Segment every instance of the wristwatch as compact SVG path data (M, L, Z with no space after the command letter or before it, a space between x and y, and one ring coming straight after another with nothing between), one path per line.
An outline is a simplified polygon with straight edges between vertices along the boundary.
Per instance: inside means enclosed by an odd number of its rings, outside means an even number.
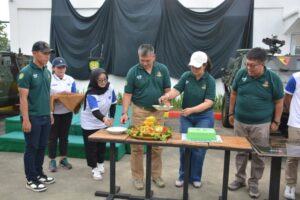
M280 124L280 122L273 120L273 121L278 127Z

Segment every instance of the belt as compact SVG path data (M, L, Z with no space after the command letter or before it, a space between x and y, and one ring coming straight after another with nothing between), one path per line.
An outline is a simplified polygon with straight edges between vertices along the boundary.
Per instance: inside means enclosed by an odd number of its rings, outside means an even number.
M151 112L155 112L157 110L153 107L146 107L140 106L135 104L136 106L144 110Z

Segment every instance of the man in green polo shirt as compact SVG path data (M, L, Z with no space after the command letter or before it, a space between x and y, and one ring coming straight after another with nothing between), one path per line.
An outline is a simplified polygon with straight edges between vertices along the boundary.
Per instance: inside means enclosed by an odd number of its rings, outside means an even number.
M127 112L128 114L128 108L131 102L133 110L132 119L132 125L138 126L141 125L145 118L151 115L155 117L163 124L163 112L155 110L152 106L159 104L158 100L160 96L169 91L171 86L169 74L167 67L161 63L155 62L155 55L153 46L149 44L143 44L138 48L139 63L131 68L128 72L126 79L125 92L123 99L123 112L121 118L121 123L125 123L128 119ZM131 145L131 170L133 179L133 183L136 189L141 190L144 188L144 184L143 180L144 176L143 159L143 145ZM161 147L152 147L152 178L154 183L159 187L164 187L165 185L163 179L161 178L162 164L161 155L162 151Z
M247 53L245 66L247 67L239 70L233 82L230 99L229 116L229 121L234 127L234 133L239 136L245 136L258 139L268 138L270 133L270 129L274 131L278 129L283 108L283 86L281 80L276 74L265 67L264 63L267 57L266 51L260 48L253 48ZM252 154L250 179L248 179L249 195L254 198L258 198L260 195L258 188L258 182L261 178L264 170L264 160L253 152ZM237 171L235 180L229 185L229 190L236 190L246 185L246 169L248 158L248 153L244 152L238 152L236 156L236 163Z
M22 126L23 132L24 132L25 142L24 163L27 182L26 187L31 190L37 192L45 191L47 189L45 184L51 184L55 182L55 178L48 177L44 174L43 169L44 155L51 126L50 109L50 88L51 74L47 69L46 65L49 59L49 55L53 51L46 42L38 41L32 47L33 58L33 62L32 62L21 70L18 79L18 87L20 99L20 106Z

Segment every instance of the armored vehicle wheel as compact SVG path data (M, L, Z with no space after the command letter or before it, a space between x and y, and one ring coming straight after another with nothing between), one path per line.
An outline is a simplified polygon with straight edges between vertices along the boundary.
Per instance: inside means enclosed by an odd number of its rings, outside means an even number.
M232 127L229 122L229 119L228 114L229 110L230 94L227 92L226 92L223 97L222 106L222 125L227 128L232 128Z

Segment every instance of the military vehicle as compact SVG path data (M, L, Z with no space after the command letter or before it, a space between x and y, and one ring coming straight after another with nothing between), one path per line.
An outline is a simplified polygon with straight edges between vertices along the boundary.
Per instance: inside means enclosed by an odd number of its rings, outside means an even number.
M280 49L286 42L282 40L278 40L276 36L271 37L273 38L264 38L262 41L270 47L267 49L268 55L265 65L267 68L271 69L278 74L283 82L284 86L285 86L291 74L295 72L300 70L300 55L287 55L283 56L275 55L273 54L278 54L281 52ZM223 82L225 91L222 102L222 122L223 126L228 128L232 127L229 123L228 117L230 96L231 89L231 85L236 74L239 69L245 67L246 55L249 49L239 49L235 58L230 58L227 67L223 72L222 81ZM281 124L279 128L281 134L285 136L287 135L287 127L286 122L288 118L288 111L285 111L283 115L281 120Z
M15 53L7 51L0 51L0 107L1 108L9 106L17 106L19 103L19 98L17 84L17 77L19 72L21 68L25 66L32 60L32 56L23 55L19 49L19 53ZM0 109L0 114L2 110Z

